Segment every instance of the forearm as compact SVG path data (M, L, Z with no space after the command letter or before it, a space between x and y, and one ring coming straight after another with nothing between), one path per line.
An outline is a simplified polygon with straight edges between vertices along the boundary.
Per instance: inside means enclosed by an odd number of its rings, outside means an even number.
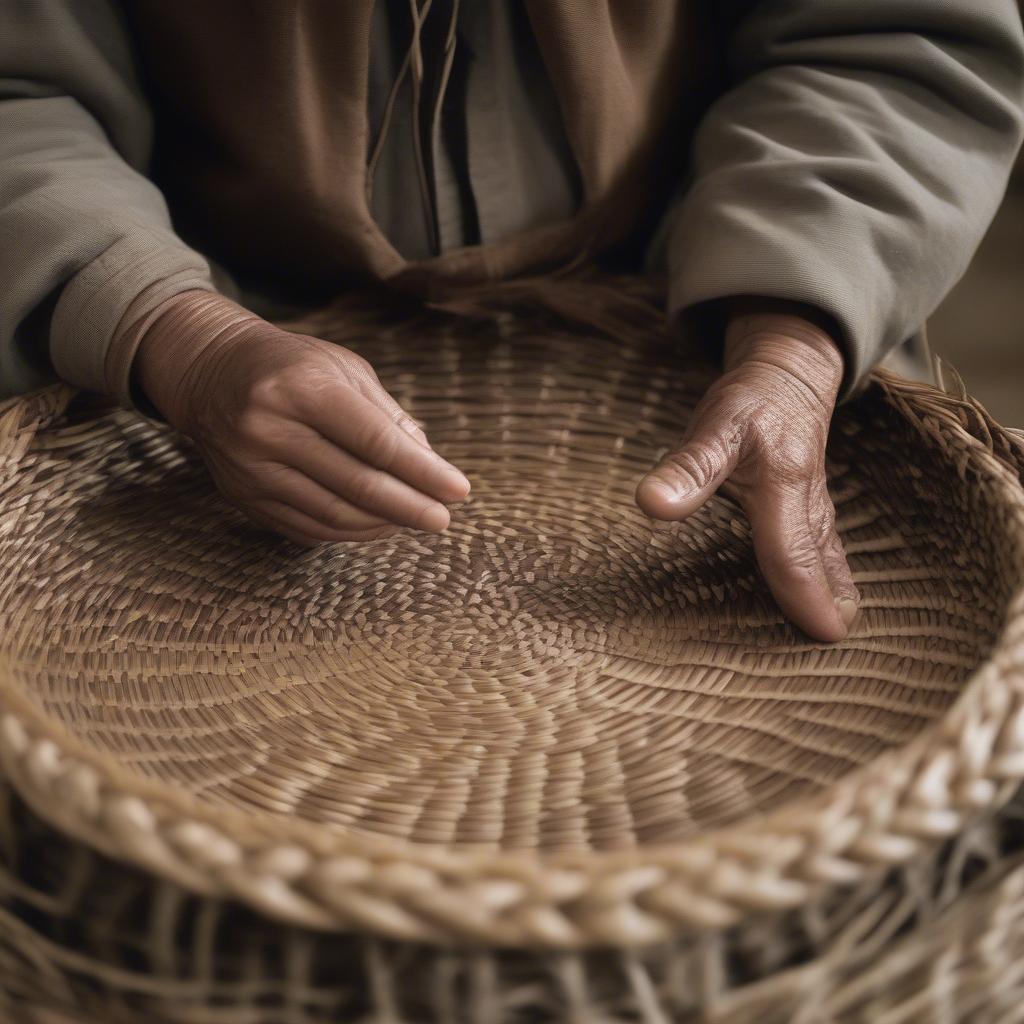
M921 0L839 0L828 3L722 3L719 12L732 12L732 85L708 113L696 139L693 182L672 213L668 258L675 314L719 307L724 300L741 295L796 301L821 312L845 354L847 389L890 349L914 333L962 273L998 205L1020 139L1024 62L1020 21L1013 0L965 0L939 5Z
M108 370L110 339L178 289L212 287L208 264L174 234L162 195L142 172L149 146L148 114L136 89L117 35L119 27L105 4L93 3L76 12L72 3L42 2L21 6L0 2L4 31L0 44L0 235L0 278L6 283L0 302L0 389L9 395L37 384L47 356L60 376L79 386L118 393L121 387ZM28 328L36 310L50 298L53 314Z

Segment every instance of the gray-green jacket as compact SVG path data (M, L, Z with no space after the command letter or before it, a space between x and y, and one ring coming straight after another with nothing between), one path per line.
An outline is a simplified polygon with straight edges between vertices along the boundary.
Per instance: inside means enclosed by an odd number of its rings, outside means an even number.
M262 310L269 294L285 300L304 258L324 272L319 291L357 287L361 279L404 280L411 265L459 278L480 244L493 246L488 274L516 273L621 241L594 228L649 182L631 164L665 165L676 178L674 198L652 186L661 214L652 219L630 199L632 226L643 224L669 274L671 313L678 314L743 294L813 304L837 324L852 381L920 327L965 269L1000 200L1022 133L1024 34L1015 0L561 0L463 5L457 38L465 60L450 84L433 92L441 117L422 129L429 168L413 167L411 136L380 124L408 42L369 2L262 1L232 27L239 4L159 0L0 0L0 394L19 393L58 375L85 388L122 392L108 357L112 340L130 308L134 320L180 289L221 287ZM322 114L293 83L318 77L323 110L337 97L344 146L324 160L322 139L314 139L316 187L271 170L285 158L310 136L306 123ZM373 161L375 194L332 208L332 190L369 193L365 169ZM423 54L427 86L442 79L449 53ZM281 254L254 234L252 211L263 211ZM225 107L233 121L205 120L204 97ZM252 138L275 126L266 167ZM582 229L545 235L547 221L571 221ZM311 227L291 235L308 194ZM231 137L216 137L216 124L233 124Z

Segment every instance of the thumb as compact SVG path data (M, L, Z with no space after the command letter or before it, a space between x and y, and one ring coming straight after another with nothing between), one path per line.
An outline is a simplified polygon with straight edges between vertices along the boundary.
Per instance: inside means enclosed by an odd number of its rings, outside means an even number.
M671 521L682 520L698 510L716 491L735 469L741 454L741 432L731 424L717 428L708 428L700 423L685 443L665 456L639 483L635 498L641 510L656 519Z

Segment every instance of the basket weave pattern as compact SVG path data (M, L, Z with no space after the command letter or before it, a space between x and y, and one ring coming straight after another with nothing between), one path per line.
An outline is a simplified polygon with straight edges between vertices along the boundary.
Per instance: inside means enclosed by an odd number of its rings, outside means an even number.
M996 822L977 825L913 864L836 890L829 899L791 912L751 915L740 930L684 930L672 941L639 950L547 953L434 947L280 926L230 901L206 898L93 854L69 841L14 800L0 819L0 885L6 897L0 912L0 1018L13 1024L38 1024L21 1016L26 1004L74 1013L74 1024L315 1024L350 1020L370 1024L485 1024L519 1020L583 1024L794 1024L897 1024L948 1020L987 1024L1016 1021L1024 998L1024 865L1020 856L1023 805L1014 802Z
M883 893L895 870L919 878L942 850L966 850L994 831L1024 775L1024 498L1020 485L1021 443L968 400L879 375L865 396L840 414L830 446L830 484L864 609L853 636L835 647L811 644L781 620L755 570L743 517L722 497L684 525L649 524L629 500L639 473L679 435L709 373L682 365L647 304L592 285L595 314L583 325L517 306L491 316L437 314L410 321L338 309L303 322L303 329L361 349L444 455L469 473L475 490L443 539L404 536L306 554L261 535L219 502L188 446L160 427L54 389L0 409L0 764L19 800L68 837L215 906L234 901L313 937L318 931L366 934L365 978L394 976L388 942L505 949L502 971L519 956L537 970L537 950L560 950L559 992L593 992L600 949L615 948L631 1000L653 1019L670 988L650 948L670 949L663 971L681 970L680 935L720 950L726 932L751 938L791 915L834 945L849 924L825 911L837 892ZM516 985L483 981L498 961L481 953L478 990L503 1000ZM985 906L1021 884L994 865ZM927 967L907 954L907 978Z

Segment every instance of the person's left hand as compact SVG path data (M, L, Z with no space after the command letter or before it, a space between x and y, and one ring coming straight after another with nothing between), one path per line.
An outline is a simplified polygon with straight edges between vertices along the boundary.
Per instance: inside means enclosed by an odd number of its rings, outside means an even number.
M739 502L750 521L755 553L766 582L784 614L814 639L831 642L844 639L857 612L859 599L835 525L835 510L826 487L825 446L843 371L843 355L826 330L795 314L753 312L732 316L726 333L723 375L715 381L697 407L680 446L660 461L638 484L636 499L641 509L656 519L675 521L689 517L719 489Z

